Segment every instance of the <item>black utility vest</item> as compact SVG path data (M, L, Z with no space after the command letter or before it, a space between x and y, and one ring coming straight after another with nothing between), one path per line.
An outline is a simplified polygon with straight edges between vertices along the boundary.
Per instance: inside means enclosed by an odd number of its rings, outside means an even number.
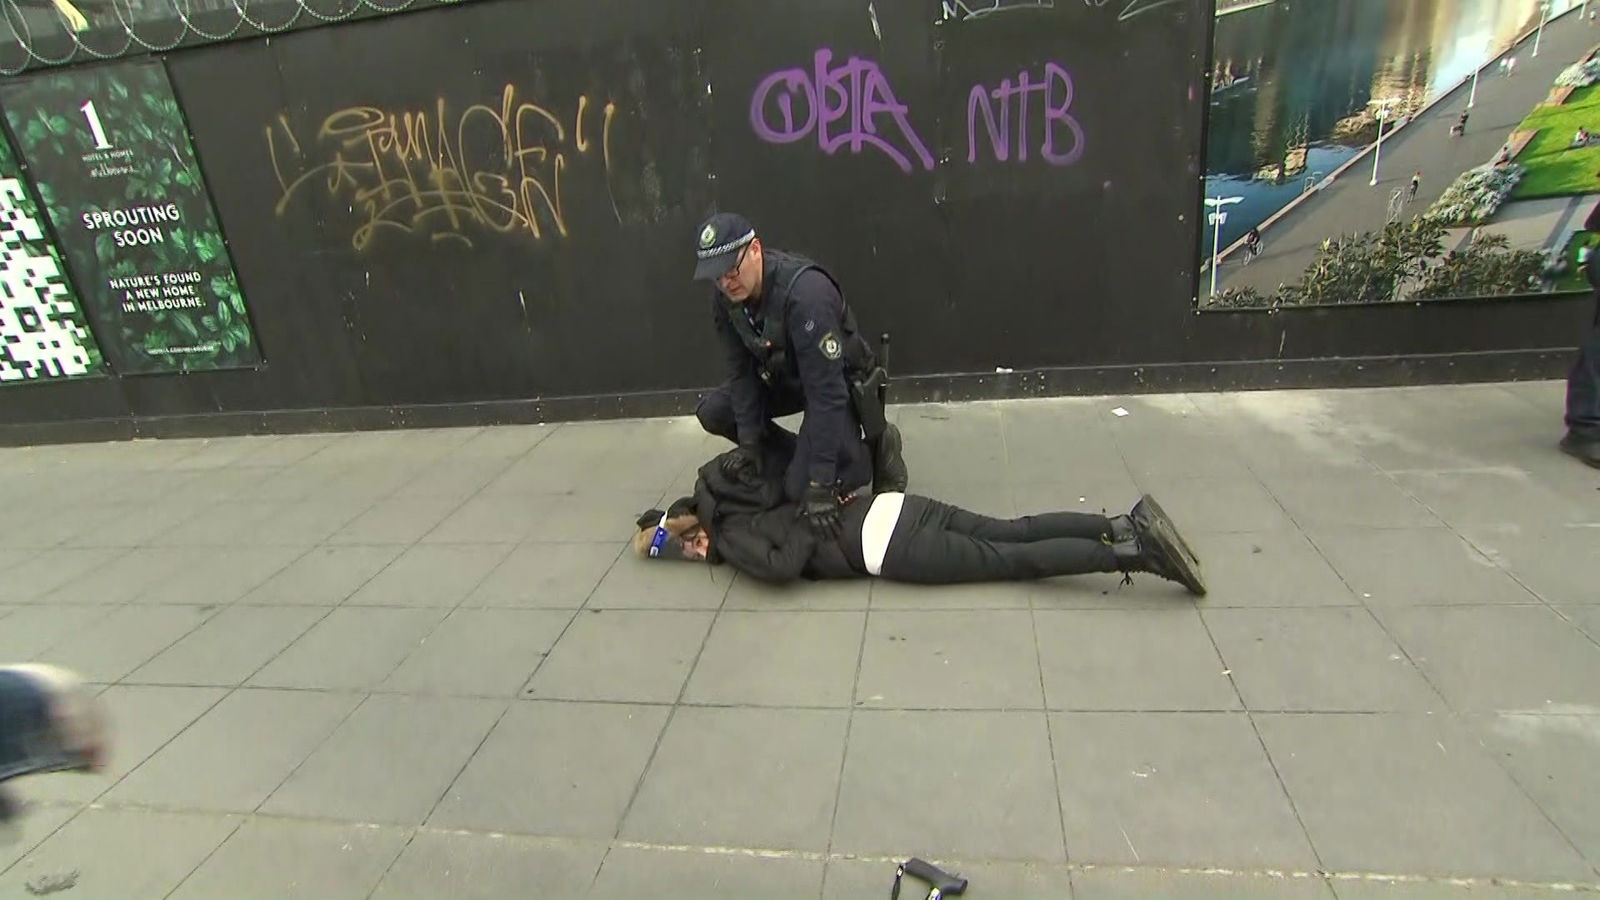
M806 270L815 270L828 278L840 295L842 306L840 312L842 356L847 374L868 373L876 364L870 345L860 334L841 285L825 268L805 257L777 250L765 250L765 257L770 262L760 314L753 325L740 304L735 304L718 290L717 295L735 331L754 358L762 381L769 385L799 383L798 365L789 351L785 325L795 282Z

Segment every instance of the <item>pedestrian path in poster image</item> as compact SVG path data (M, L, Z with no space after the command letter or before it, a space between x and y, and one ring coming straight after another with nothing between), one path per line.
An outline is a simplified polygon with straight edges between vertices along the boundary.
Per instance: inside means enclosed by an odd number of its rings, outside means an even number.
M936 588L869 579L768 586L719 567L651 563L629 547L639 513L689 493L698 466L727 447L692 416L543 425L146 441L0 449L0 504L16 514L0 537L0 663L43 662L80 672L110 714L107 768L6 780L21 816L0 831L0 900L142 898L887 897L897 866L919 858L966 882L966 898L1303 898L1319 900L1526 900L1600 896L1600 480L1557 449L1564 384L1542 381L1400 388L1122 396L894 405L913 491L996 517L1050 510L1125 510L1146 491L1158 499L1204 566L1204 598L1156 577L1109 574ZM922 900L930 886L910 867L900 897Z
M1592 123L1583 117L1595 88L1562 88L1556 77L1583 69L1588 82L1600 74L1600 4L1574 4L1535 21L1519 42L1497 54L1488 54L1460 80L1434 98L1385 98L1375 83L1369 114L1373 142L1329 173L1310 172L1288 204L1259 222L1256 253L1242 236L1230 242L1229 235L1248 227L1237 219L1218 228L1214 217L1206 221L1199 302L1205 307L1216 293L1250 289L1264 295L1300 281L1326 240L1380 231L1386 224L1445 212L1441 199L1471 169L1517 173L1482 221L1453 224L1443 230L1443 250L1462 250L1477 237L1503 235L1510 249L1541 253L1546 275L1531 291L1577 289L1575 262L1584 217L1600 198L1600 149L1600 108L1595 109ZM1551 167L1586 165L1587 182L1544 186ZM1206 199L1208 213L1237 200L1221 191ZM1534 124L1532 131L1518 130L1526 119ZM1578 140L1586 121L1589 139ZM1538 199L1520 199L1531 188ZM1550 115L1554 124L1538 127Z

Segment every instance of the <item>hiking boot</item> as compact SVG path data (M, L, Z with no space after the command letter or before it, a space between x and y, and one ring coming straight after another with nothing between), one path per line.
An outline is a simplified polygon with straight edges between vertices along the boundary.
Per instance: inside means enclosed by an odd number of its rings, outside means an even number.
M1145 494L1128 515L1112 518L1112 545L1120 568L1126 576L1134 572L1146 572L1182 585L1196 596L1206 596L1198 559L1180 536L1171 520L1151 496Z
M903 444L901 433L895 424L886 424L873 449L874 466L873 493L905 492L908 482L908 471L902 455Z
M1583 439L1569 431L1560 442L1559 446L1562 451L1592 467L1600 468L1600 439Z

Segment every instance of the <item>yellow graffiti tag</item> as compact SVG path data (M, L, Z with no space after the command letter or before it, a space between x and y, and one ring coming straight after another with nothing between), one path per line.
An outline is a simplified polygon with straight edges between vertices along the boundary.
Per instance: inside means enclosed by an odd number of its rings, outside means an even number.
M285 115L263 130L280 193L275 212L282 217L298 194L318 190L331 200L347 202L358 218L350 239L357 251L368 248L381 230L410 235L426 232L432 242L459 241L471 247L470 231L481 229L504 234L523 232L540 241L548 235L569 236L561 181L574 159L591 155L591 132L586 133L586 120L595 117L588 96L578 96L569 136L568 121L542 104L518 99L516 85L506 84L497 106L479 103L453 114L445 97L436 99L431 109L392 110L374 106L351 106L326 116L310 142L298 138ZM617 106L606 102L601 113L600 155L610 193L611 134Z

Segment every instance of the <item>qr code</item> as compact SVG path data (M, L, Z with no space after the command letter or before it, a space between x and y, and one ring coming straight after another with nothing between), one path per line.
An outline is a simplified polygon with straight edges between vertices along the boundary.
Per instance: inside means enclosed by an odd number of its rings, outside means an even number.
M89 348L92 340L82 322L80 313L37 220L30 213L30 205L22 185L16 178L0 178L0 383L89 374L93 364Z

